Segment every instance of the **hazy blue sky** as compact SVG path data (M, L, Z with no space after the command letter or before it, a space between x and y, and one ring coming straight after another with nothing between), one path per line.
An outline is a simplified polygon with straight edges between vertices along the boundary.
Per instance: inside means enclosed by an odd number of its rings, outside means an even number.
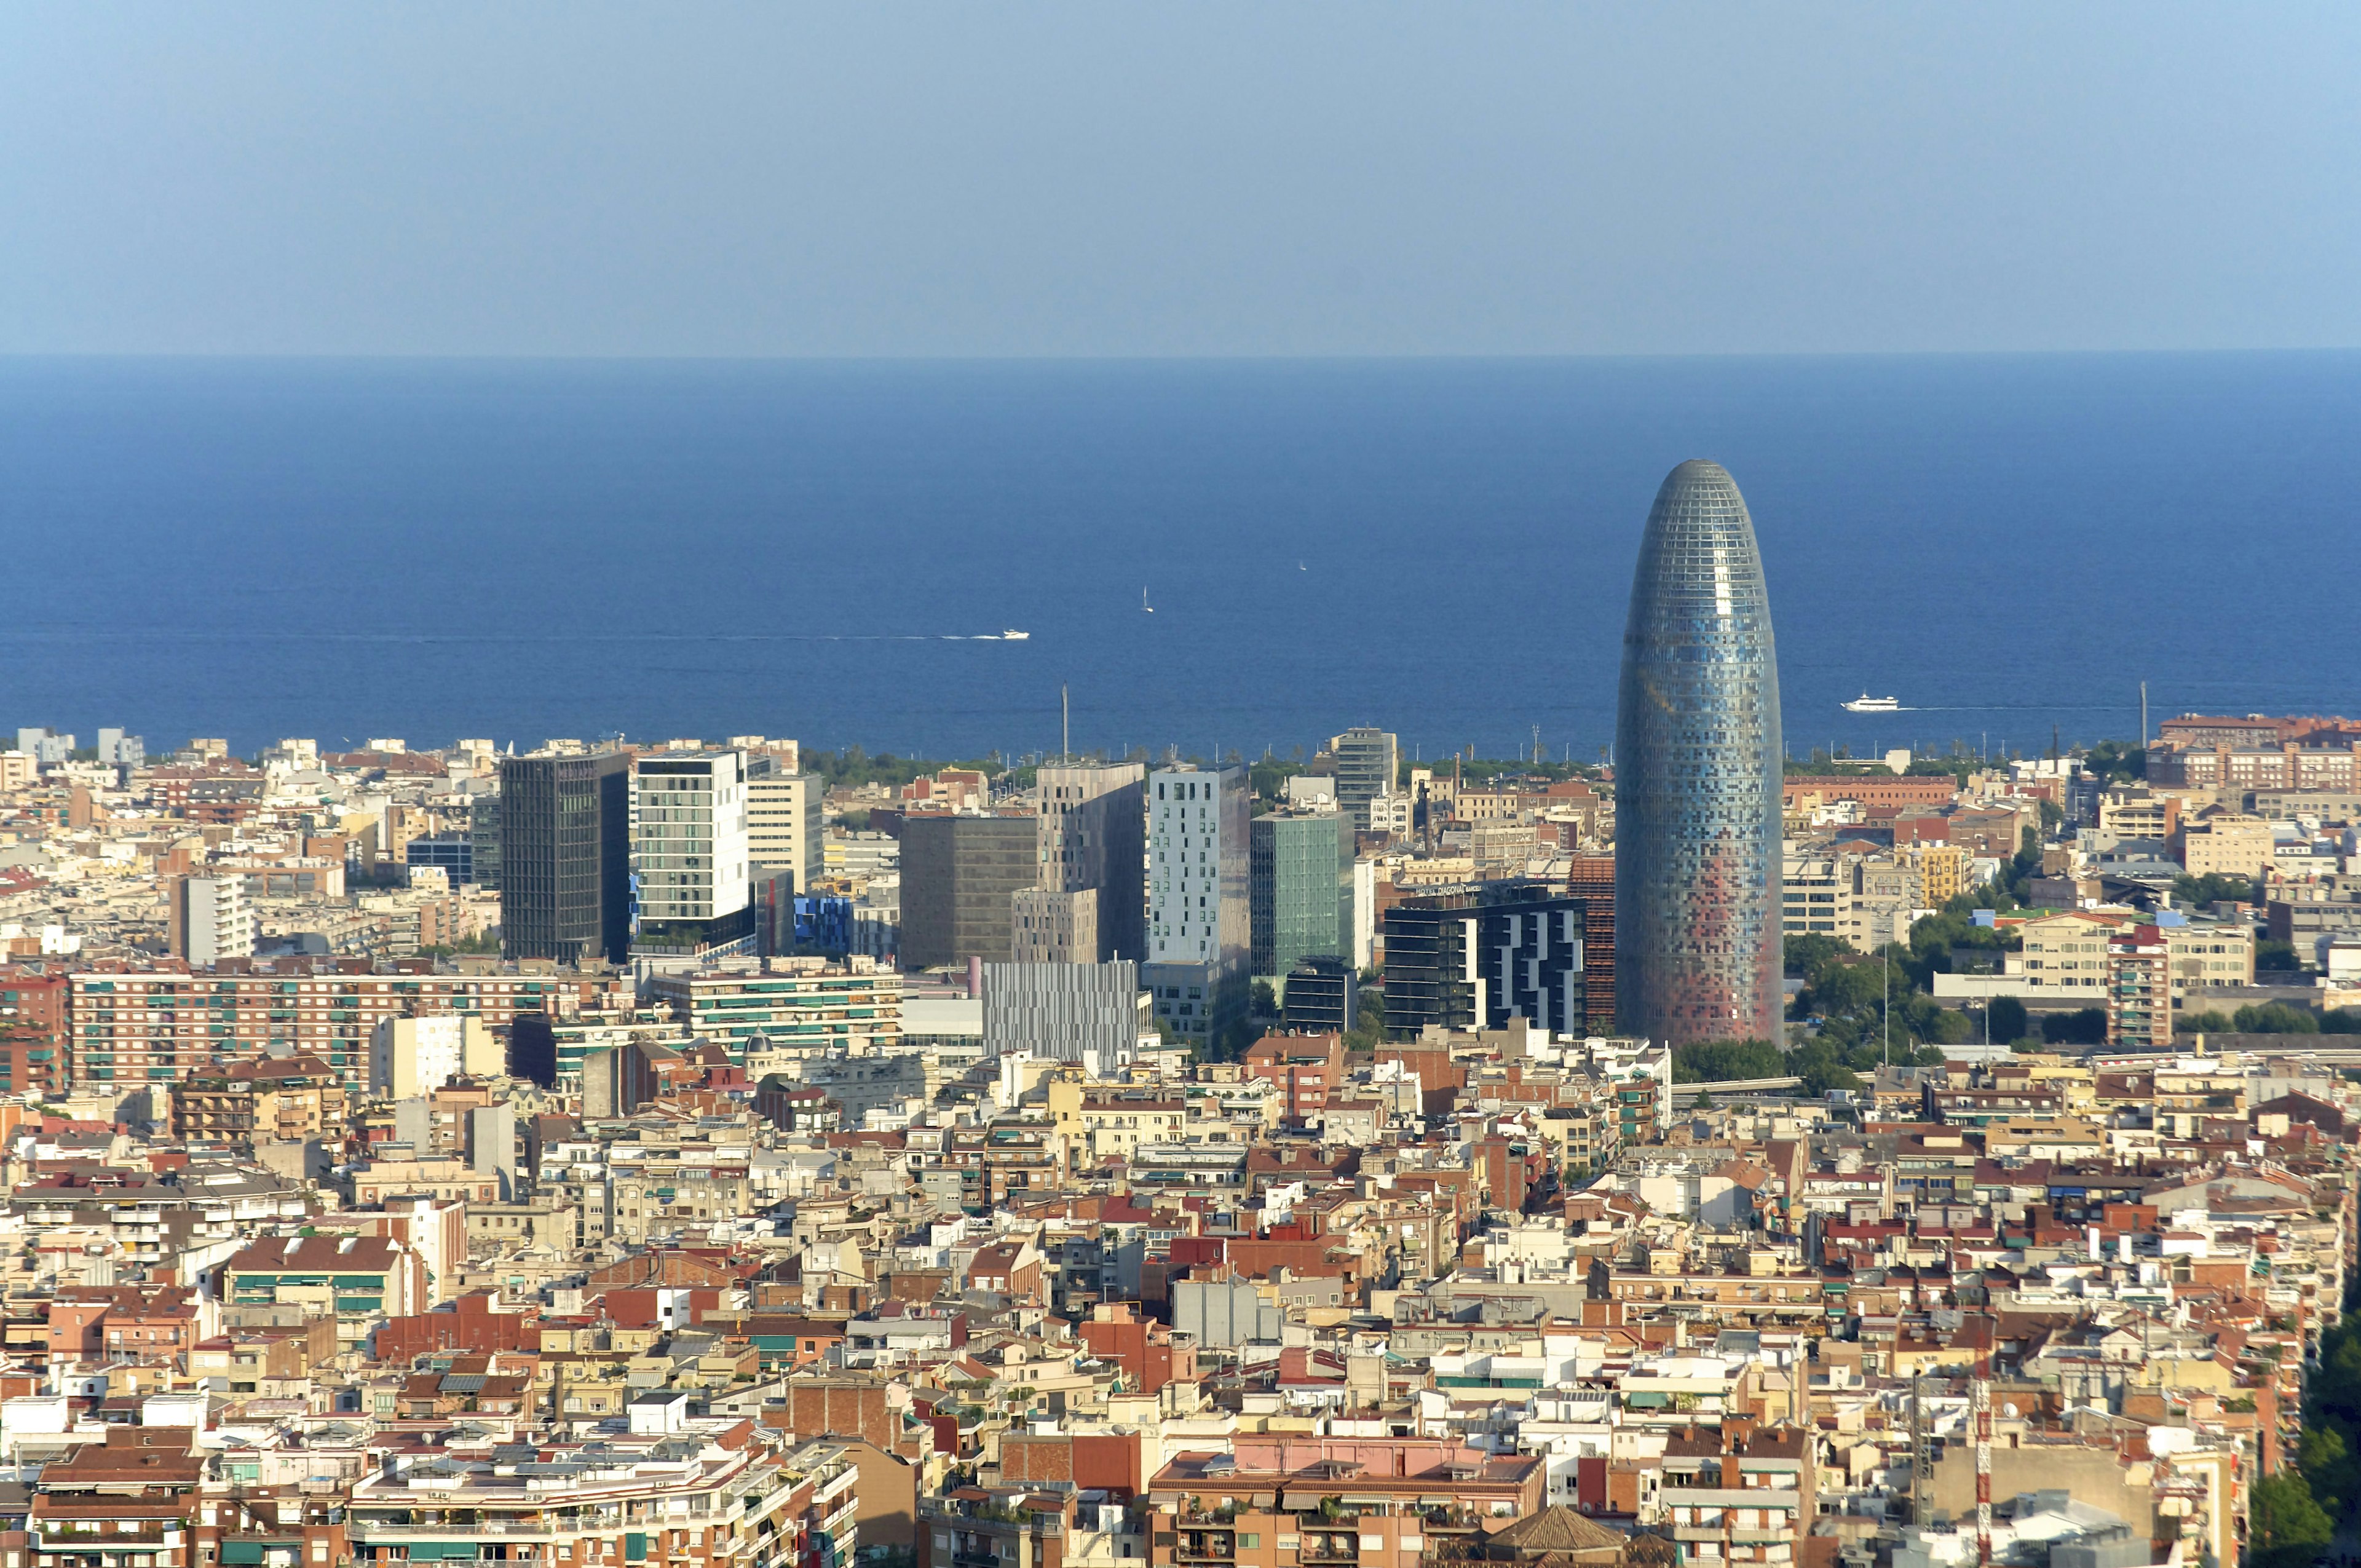
M1310 355L2314 346L2361 345L2361 6L2093 5L705 5L19 4L0 10L0 351L688 355Z

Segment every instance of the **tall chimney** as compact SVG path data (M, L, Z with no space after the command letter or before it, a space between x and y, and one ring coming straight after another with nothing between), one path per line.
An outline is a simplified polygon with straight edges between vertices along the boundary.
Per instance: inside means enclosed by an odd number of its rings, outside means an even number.
M980 955L971 954L967 960L967 992L970 1000L980 999L983 981L983 960Z

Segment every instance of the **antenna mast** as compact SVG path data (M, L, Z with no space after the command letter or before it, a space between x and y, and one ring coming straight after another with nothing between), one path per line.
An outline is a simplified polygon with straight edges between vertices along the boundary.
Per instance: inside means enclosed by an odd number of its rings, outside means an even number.
M1974 1423L1974 1452L1978 1562L1981 1568L1990 1568L1992 1516L1991 1493L1991 1420L1989 1378L1979 1369L1971 1377L1971 1401Z
M1069 761L1071 755L1071 716L1069 694L1067 685L1061 683L1060 692L1061 708L1061 762Z

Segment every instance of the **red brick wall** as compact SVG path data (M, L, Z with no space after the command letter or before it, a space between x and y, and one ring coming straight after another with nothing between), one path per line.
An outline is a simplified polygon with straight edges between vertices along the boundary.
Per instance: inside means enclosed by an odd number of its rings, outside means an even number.
M895 1450L894 1437L899 1423L889 1409L884 1386L791 1378L787 1383L789 1428L799 1437L838 1436L859 1437L890 1453Z

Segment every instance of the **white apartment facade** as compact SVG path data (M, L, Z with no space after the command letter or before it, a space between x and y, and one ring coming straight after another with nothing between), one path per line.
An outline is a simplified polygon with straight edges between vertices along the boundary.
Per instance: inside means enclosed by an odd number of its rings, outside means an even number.
M368 1084L373 1092L398 1100L428 1095L457 1076L486 1077L507 1070L504 1052L479 1017L459 1014L381 1019L370 1031Z
M245 899L246 880L243 872L229 871L218 876L187 876L174 884L169 917L170 947L175 955L185 959L193 966L209 965L221 959L251 957L255 949L255 923Z
M747 784L742 753L731 750L651 753L636 759L631 776L631 864L635 895L632 948L635 954L713 957L753 949Z
M1156 770L1148 780L1148 969L1141 978L1154 994L1156 1018L1191 1043L1205 1041L1244 1013L1249 950L1250 799L1245 770L1181 768Z

